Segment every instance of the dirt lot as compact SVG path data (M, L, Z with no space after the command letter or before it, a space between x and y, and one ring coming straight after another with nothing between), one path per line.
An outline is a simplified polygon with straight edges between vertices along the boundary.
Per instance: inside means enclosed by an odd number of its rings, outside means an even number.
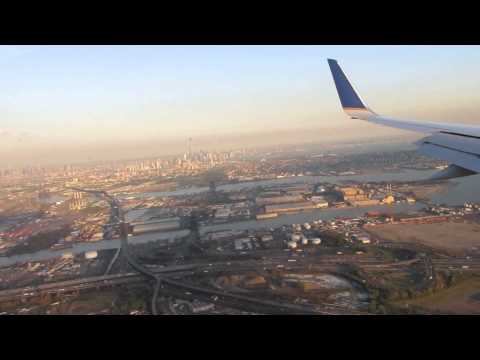
M420 298L414 300L402 301L400 305L406 305L407 301L411 305L416 305L430 310L439 311L446 313L459 314L480 314L480 277L476 277L461 282L457 285L429 296Z
M372 235L388 241L411 242L417 242L432 247L446 250L449 252L458 254L468 250L472 250L472 246L480 249L480 224L471 222L443 222L445 223L421 224L403 224L385 225L365 228Z

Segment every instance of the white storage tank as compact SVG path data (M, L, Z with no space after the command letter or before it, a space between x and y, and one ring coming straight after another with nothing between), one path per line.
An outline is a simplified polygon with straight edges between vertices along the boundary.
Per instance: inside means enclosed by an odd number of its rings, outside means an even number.
M98 257L98 252L96 251L89 251L85 253L85 258L88 259L94 259Z
M313 238L312 240L311 238L311 243L315 245L317 245L321 244L321 239L319 238Z
M307 245L308 243L308 238L304 236L302 238L302 243L303 245Z
M293 242L297 242L301 240L301 235L299 234L293 234L291 235L291 239Z
M288 248L293 249L295 249L297 247L297 243L294 241L291 241L287 242L287 244Z
M303 224L305 225L303 225L306 230L310 230L311 229L311 225L307 222L305 223Z

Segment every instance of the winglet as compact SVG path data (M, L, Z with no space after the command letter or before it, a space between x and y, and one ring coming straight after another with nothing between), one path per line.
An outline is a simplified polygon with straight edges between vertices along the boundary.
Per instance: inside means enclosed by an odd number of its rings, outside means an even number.
M352 117L357 117L353 115L359 112L367 112L371 114L376 114L370 109L369 109L361 99L338 64L336 60L332 59L328 59L328 62L335 84L340 100L343 110Z

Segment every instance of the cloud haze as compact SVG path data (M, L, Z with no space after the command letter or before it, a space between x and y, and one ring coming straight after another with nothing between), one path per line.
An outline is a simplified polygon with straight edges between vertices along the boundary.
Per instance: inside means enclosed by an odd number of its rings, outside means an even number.
M404 136L403 132L347 119L341 111L337 95L325 60L328 56L337 58L361 94L377 112L402 117L478 124L476 105L480 88L480 73L476 70L480 55L480 47L384 46L49 46L18 47L0 46L0 74L2 81L0 92L0 166L31 163L73 162L99 158L105 159L168 154L184 151L185 139L192 136L202 148L231 148L289 143L342 141L355 138Z

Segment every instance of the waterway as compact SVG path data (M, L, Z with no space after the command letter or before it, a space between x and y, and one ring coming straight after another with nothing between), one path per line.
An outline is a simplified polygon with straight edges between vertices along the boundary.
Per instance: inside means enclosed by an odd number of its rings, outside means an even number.
M398 213L406 213L420 210L425 205L419 204L410 204L403 203L391 205L382 205L363 207L336 208L322 209L297 213L281 215L276 218L261 220L250 220L233 223L209 225L201 228L201 233L231 229L234 230L244 230L253 229L255 230L273 228L291 224L302 224L306 222L311 222L315 220L329 220L340 217L351 218L359 217L370 211L380 211L391 214Z
M116 239L112 240L105 240L94 242L86 242L74 243L71 248L58 249L56 250L48 249L28 254L17 255L8 257L0 257L0 267L10 266L17 263L23 263L49 260L60 257L65 254L69 254L80 255L86 252L95 250L99 251L100 250L117 249L121 247L121 243L120 239ZM129 238L129 243L134 244L144 243L154 241L161 241L165 242L174 241L178 238L185 236L189 234L189 230L181 230L179 231L144 234Z
M427 179L439 170L413 170L407 169L397 172L393 172L373 174L333 176L297 176L285 178L244 182L230 184L226 184L217 186L217 191L223 191L228 192L245 190L260 186L287 185L325 183L340 184L350 181L367 182L396 181L414 181ZM193 187L171 191L155 192L147 192L140 194L131 194L118 197L135 197L139 198L158 197L180 196L197 194L209 191L209 187L199 187L193 186Z
M418 203L414 204L398 204L351 208L337 208L321 209L293 214L282 215L276 218L261 220L250 220L233 223L210 225L201 228L201 233L224 230L243 230L269 228L296 223L300 224L320 219L327 220L337 217L347 217L351 218L358 217L369 211L380 211L388 213L410 212L419 211L424 205ZM260 186L287 184L298 184L329 183L340 184L346 181L376 182L383 181L414 181L428 179L435 171L406 170L401 172L370 175L332 176L307 176L241 183L218 186L217 190L230 191L238 191L242 189ZM449 180L450 184L448 191L435 194L431 197L432 202L441 204L454 205L461 205L466 202L480 202L480 174L463 178ZM77 254L92 250L115 249L120 247L120 240L104 241L74 244L72 249L56 250L45 250L31 254L27 254L8 257L0 257L0 266L8 266L19 262L38 261L52 259L66 253L71 252ZM160 233L150 233L132 236L128 239L131 244L155 241L167 241L187 235L187 230ZM138 196L178 196L208 191L208 188L190 188L181 190L166 192L145 193ZM131 210L126 215L126 220L131 221L142 216L146 209Z
M397 172L357 175L333 176L306 176L285 178L219 185L216 190L220 191L231 192L254 188L260 186L309 184L322 183L341 184L352 181L361 182L378 182L413 181L426 180L439 171L437 170L408 170L410 169ZM448 180L450 186L447 192L435 194L431 197L432 202L441 204L442 203L449 205L461 205L467 202L480 202L480 175L476 175ZM191 187L189 188L172 191L158 192L148 192L136 195L129 195L143 198L152 197L159 197L180 196L198 194L210 190L206 187Z
M434 194L430 197L432 202L435 203L442 204L443 203L452 206L458 205L462 205L466 202L480 202L480 175L474 175L456 179L449 180L450 185L448 191L440 193Z

